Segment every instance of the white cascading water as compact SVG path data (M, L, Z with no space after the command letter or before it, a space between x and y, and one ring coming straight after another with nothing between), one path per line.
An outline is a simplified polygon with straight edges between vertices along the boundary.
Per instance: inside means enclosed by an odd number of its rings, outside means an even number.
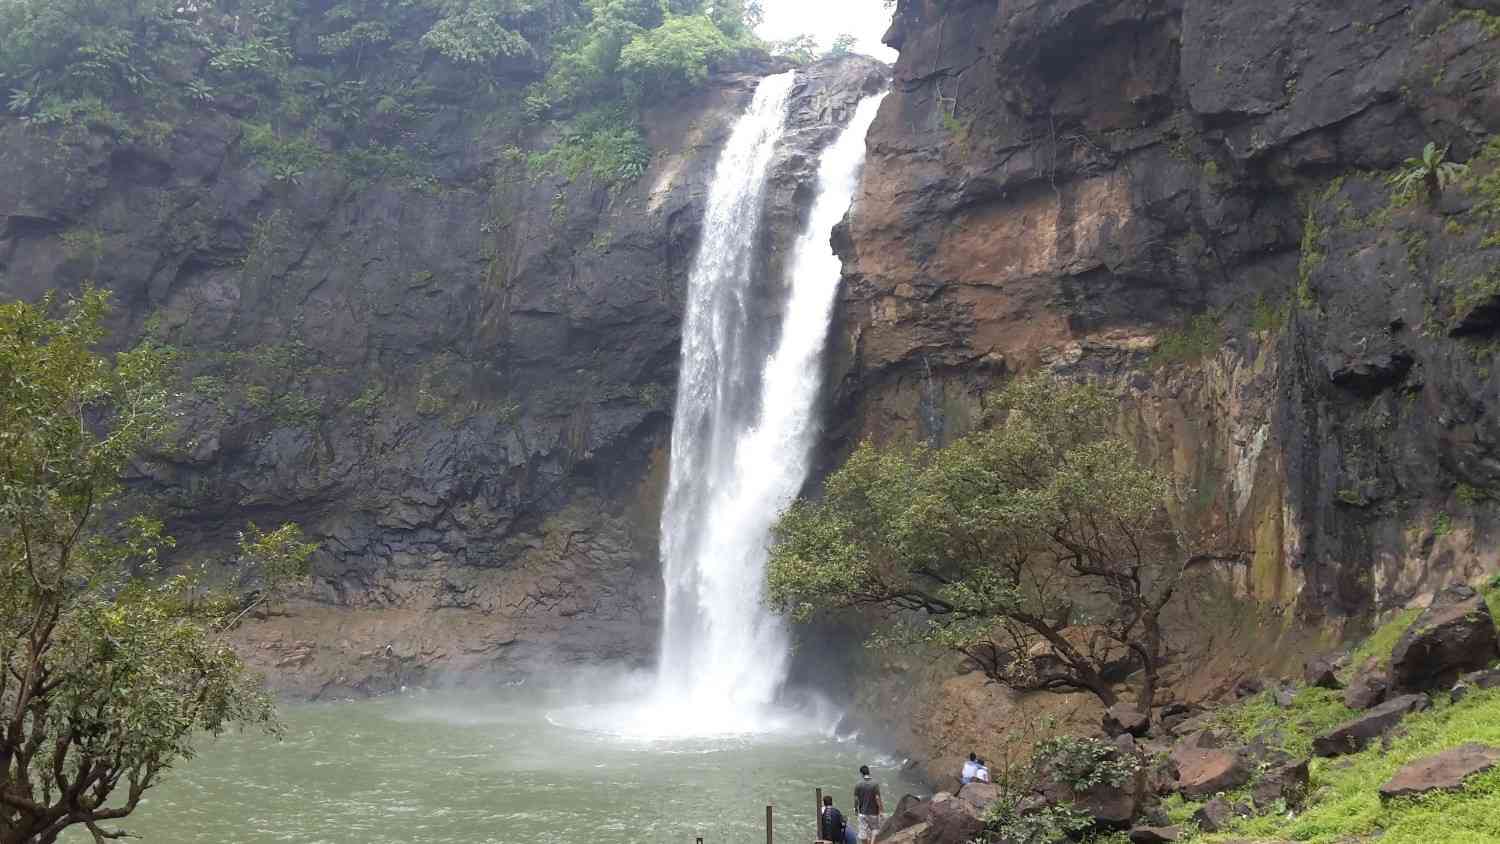
M784 720L771 709L786 675L789 650L785 627L762 605L761 596L771 525L805 483L818 424L816 409L823 378L823 355L842 264L830 247L831 233L850 206L865 153L865 137L883 96L866 98L840 136L822 155L815 198L807 227L795 244L789 264L789 294L776 347L768 357L756 343L759 328L750 300L768 165L781 136L793 78L791 73L765 79L722 153L711 189L700 250L690 277L668 489L662 520L662 557L666 593L659 673L647 730L658 735L711 735L776 729Z

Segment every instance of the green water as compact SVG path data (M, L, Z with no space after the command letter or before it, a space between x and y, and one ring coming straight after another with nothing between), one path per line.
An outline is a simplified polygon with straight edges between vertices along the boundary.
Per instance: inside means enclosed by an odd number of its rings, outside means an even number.
M309 844L513 844L644 842L691 844L699 834L708 842L763 842L765 805L776 806L777 842L811 842L813 788L830 789L846 813L858 764L870 764L888 792L888 806L912 786L902 781L893 761L855 743L831 740L812 724L791 721L769 734L661 740L620 737L555 725L567 721L600 722L607 730L611 711L568 707L556 698L492 692L418 695L373 701L292 706L282 709L287 734L279 741L257 735L229 735L203 745L199 757L175 771L123 826L154 844L297 842Z

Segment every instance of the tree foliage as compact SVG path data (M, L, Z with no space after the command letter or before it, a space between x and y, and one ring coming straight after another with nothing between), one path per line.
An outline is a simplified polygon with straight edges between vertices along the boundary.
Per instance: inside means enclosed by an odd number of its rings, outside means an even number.
M1111 675L1116 668L1138 666L1144 670L1138 701L1148 711L1166 650L1160 615L1178 587L1187 561L1165 515L1169 479L1141 464L1128 444L1109 435L1108 423L1118 400L1104 389L1035 376L1013 381L994 402L995 424L940 448L881 448L865 443L827 480L823 499L797 501L778 521L768 574L768 598L774 607L802 618L826 609L872 606L892 611L883 636L898 642L925 642L962 652L993 679L1019 689L1092 692L1108 705L1116 701Z
M650 91L679 92L699 86L707 79L710 66L733 52L733 43L706 16L685 16L673 18L657 28L640 34L621 49L619 69L626 77L632 96L639 97Z
M156 520L119 513L120 474L142 448L162 436L170 423L167 391L161 386L172 356L151 343L109 357L98 355L107 294L89 290L63 305L50 296L38 304L0 303L0 565L6 570L0 581L0 843L51 842L68 826L85 825L97 840L117 835L104 825L129 815L172 763L193 755L192 741L199 732L217 733L237 723L274 727L272 707L200 611L187 577L160 577L157 565L171 542Z
M843 33L835 37L828 51L827 55L832 56L841 56L850 54L854 51L858 43L858 39L853 35L849 33Z
M308 144L322 150L356 150L405 144L422 121L446 109L466 117L476 114L517 134L546 120L565 122L580 114L625 105L632 113L612 130L639 128L639 109L702 85L713 65L758 44L750 30L759 15L758 3L739 0L196 0L186 3L169 0L0 0L0 87L7 110L39 126L112 131L126 137L154 137L147 127L217 104L230 109L252 127L273 127L277 141ZM280 182L297 183L303 169L280 161L265 163L267 173Z

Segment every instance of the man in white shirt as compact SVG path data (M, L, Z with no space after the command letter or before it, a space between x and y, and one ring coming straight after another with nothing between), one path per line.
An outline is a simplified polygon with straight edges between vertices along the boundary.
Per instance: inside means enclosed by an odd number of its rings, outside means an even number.
M967 784L973 780L977 771L979 766L976 760L976 756L972 751L968 757L963 766L960 778L962 784Z
M987 783L991 783L991 777L990 772L983 759L977 759L977 768L974 777L974 781L978 782Z

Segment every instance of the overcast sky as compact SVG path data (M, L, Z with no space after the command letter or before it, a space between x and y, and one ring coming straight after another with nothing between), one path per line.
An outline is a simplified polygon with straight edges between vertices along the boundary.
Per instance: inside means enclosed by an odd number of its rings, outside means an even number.
M886 61L894 61L897 53L881 44L880 38L889 26L892 11L880 0L764 0L764 22L757 32L766 40L781 40L805 33L811 34L826 48L839 33L850 33L859 39L858 50Z

